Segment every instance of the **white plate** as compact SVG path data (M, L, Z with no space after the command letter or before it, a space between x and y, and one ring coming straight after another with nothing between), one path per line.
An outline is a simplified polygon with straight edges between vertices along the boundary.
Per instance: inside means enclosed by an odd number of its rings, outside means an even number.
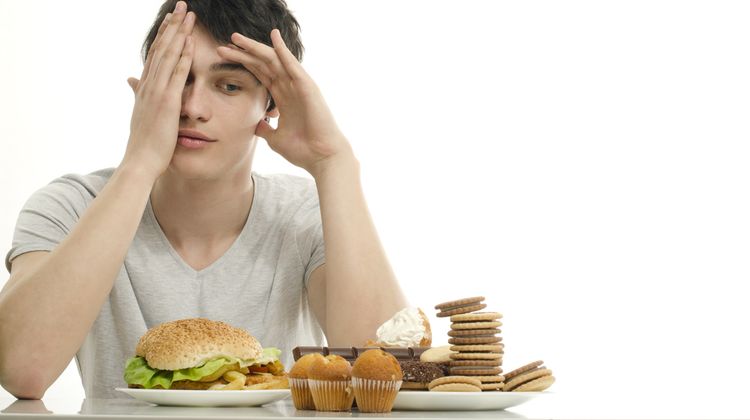
M402 391L398 393L392 410L420 410L424 411L433 410L449 411L454 410L500 410L521 404L544 393L540 392L440 392L418 391Z
M231 390L227 391L219 390L174 390L122 388L116 388L116 390L123 392L137 399L159 405L180 406L201 406L205 407L212 406L260 406L289 397L291 393L289 389L267 390Z

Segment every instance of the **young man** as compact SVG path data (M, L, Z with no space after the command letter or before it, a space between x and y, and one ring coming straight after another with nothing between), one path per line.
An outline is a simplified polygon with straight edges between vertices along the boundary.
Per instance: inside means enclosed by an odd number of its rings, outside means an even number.
M407 304L382 249L368 212L360 183L358 163L346 138L339 130L318 88L299 64L302 49L296 21L282 0L191 0L187 2L166 1L145 44L146 58L141 78L128 80L136 95L127 150L118 167L83 176L69 175L56 180L33 195L19 216L13 246L5 260L11 275L0 296L0 384L18 398L40 398L75 355L87 397L121 397L113 388L124 385L122 371L140 336L150 327L169 320L198 316L225 321L247 329L265 345L282 348L288 366L294 345L323 344L323 335L332 346L360 345L373 336L378 325ZM310 173L314 181L287 176L263 176L251 171L256 135L265 139L273 150ZM277 116L276 129L267 122Z

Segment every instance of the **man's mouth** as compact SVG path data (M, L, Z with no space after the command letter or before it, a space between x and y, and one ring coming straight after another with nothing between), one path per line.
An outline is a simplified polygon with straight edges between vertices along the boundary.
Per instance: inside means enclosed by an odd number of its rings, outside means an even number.
M177 143L182 146L191 149L195 149L204 147L216 141L200 131L187 129L181 129L178 133Z
M191 139L211 142L216 141L200 131L191 129L180 129L178 133L178 137L185 137Z

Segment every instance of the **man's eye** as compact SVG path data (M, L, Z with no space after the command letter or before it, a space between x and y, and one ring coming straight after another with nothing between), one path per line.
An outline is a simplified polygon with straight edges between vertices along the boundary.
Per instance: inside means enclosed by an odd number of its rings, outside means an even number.
M225 91L230 92L236 92L241 90L241 88L239 85L228 83L225 83L221 84L221 86Z

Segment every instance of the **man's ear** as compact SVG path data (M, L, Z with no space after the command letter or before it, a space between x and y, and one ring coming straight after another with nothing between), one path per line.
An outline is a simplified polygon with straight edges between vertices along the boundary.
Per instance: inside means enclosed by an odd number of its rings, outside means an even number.
M134 95L137 91L137 88L139 83L139 79L138 79L131 77L132 78L128 78L127 81L133 91Z
M266 113L267 116L273 118L278 118L280 114L279 115L278 107L273 107L275 108L271 110Z

